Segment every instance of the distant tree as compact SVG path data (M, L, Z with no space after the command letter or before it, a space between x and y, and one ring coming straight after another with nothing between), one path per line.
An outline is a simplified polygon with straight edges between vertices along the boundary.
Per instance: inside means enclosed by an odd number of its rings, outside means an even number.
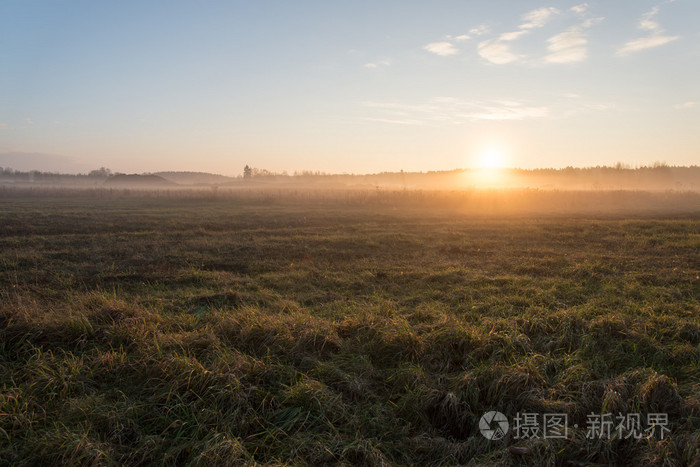
M249 179L247 178L252 178L253 174L253 170L250 166L246 165L245 166L243 172L243 178Z
M111 170L107 168L103 167L99 169L93 170L88 174L89 176L98 177L109 177L111 174Z

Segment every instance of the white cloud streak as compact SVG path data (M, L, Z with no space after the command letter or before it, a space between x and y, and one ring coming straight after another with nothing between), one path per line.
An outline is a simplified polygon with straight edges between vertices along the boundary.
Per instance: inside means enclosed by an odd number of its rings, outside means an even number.
M451 98L436 98L422 104L407 104L369 101L363 102L364 106L375 111L377 115L365 118L366 120L407 125L433 125L456 124L479 120L521 120L548 117L551 110L545 106L534 106L516 101L468 101Z
M598 24L603 21L606 17L596 17L594 18L589 18L585 20L582 24L583 29L584 28L589 28Z
M486 40L478 44L478 52L481 57L494 64L506 64L522 60L522 56L511 51L510 43L532 32L532 30L544 27L550 21L552 17L560 13L558 9L551 7L543 7L524 14L521 18L523 22L519 25L518 30L502 33L498 38Z
M648 12L643 15L639 23L638 28L642 30L646 30L651 31L655 33L663 32L659 24L654 18L658 13L660 8L655 7Z
M565 13L554 7L544 7L529 11L521 16L521 22L515 30L504 32L495 37L483 40L477 44L477 52L480 57L493 64L501 65L525 61L528 57L514 51L513 43L537 29L542 28L552 21L558 15L573 16L578 19L577 24L547 39L547 52L546 57L536 60L540 63L555 64L575 63L584 61L588 55L587 47L588 43L587 30L603 21L605 17L591 17L589 3L582 3L569 8ZM460 41L479 36L490 31L486 25L471 29L468 35L454 36L445 36L445 41L430 43L424 49L441 56L455 55L460 52L455 44ZM660 31L660 29L653 19L656 13L653 9L644 19L644 27ZM646 44L630 44L630 47L646 46Z
M516 40L521 37L527 34L530 31L522 30L518 30L520 31L516 31L508 32L504 33L499 36L498 40L501 41L507 42Z
M623 56L646 49L658 47L669 43L678 39L679 36L664 35L665 31L656 20L656 17L659 12L659 7L654 7L642 16L638 24L638 29L650 32L649 36L636 39L626 42L617 52L618 55Z
M522 19L524 22L518 27L521 29L534 29L543 27L553 16L559 13L559 10L553 7L543 7L529 12L523 15Z
M488 26L484 25L483 25L478 26L478 27L470 29L469 33L476 36L480 36L489 32L490 32L490 28Z
M548 39L548 50L550 53L545 57L545 61L549 63L566 63L579 62L585 60L587 53L586 46L587 40L581 28L577 27L572 27L566 31L556 35Z
M630 41L618 50L618 55L624 56L634 52L642 51L646 49L658 47L669 43L679 38L676 36L668 36L658 35L656 36L651 36Z
M446 97L435 98L419 103L409 103L366 101L361 104L370 112L364 120L369 121L404 125L427 126L437 126L456 125L479 121L521 121L546 118L564 118L584 112L599 112L615 109L615 104L589 101L576 94L569 94L565 96L555 95L550 104L536 104L519 100L469 100Z
M570 8L570 12L571 11L579 15L584 13L589 10L589 5L586 3L581 3L583 4L576 5Z
M689 101L684 103L675 105L673 109L680 110L690 109L697 106L697 103L693 101Z
M572 26L563 32L551 37L547 40L548 44L547 48L549 53L544 58L544 63L557 64L574 63L584 61L587 57L587 46L588 42L586 30L591 27L603 21L603 17L589 18L587 14L589 8L588 4L584 3L570 8L570 10L583 20L579 25Z
M522 58L521 56L512 52L509 45L501 39L489 39L478 44L478 53L481 57L494 64L506 64L518 61Z
M381 61L365 63L363 67L368 68L372 69L381 67L390 66L392 61L388 60L383 60Z
M458 54L458 49L450 42L444 41L442 42L435 42L425 45L424 49L432 53L436 54L440 56L448 56Z

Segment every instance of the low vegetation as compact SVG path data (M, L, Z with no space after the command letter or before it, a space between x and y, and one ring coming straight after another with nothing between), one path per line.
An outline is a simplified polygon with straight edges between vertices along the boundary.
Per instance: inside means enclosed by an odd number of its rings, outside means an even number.
M696 197L685 195L684 212L611 212L595 216L591 207L556 215L529 210L489 217L488 208L468 213L436 195L381 194L323 197L310 195L220 196L163 196L113 191L53 194L7 191L0 198L0 465L185 464L388 464L567 465L624 464L690 465L700 457L700 215ZM566 413L570 430L566 439L515 439L511 430L503 440L488 440L479 433L479 417L493 409L513 420L517 413ZM667 413L669 431L663 438L586 437L588 415ZM665 194L648 202L670 205Z

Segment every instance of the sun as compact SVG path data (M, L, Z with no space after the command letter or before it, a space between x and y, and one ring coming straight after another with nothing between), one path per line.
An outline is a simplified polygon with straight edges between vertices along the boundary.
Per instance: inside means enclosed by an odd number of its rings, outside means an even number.
M487 146L478 153L475 163L475 168L484 169L500 169L506 166L507 162L504 150L497 146Z
M508 153L502 144L495 143L482 146L475 151L472 156L471 169L465 173L465 183L469 186L486 189L495 188L502 188L508 186L510 179L509 171L507 169L511 163L508 157Z

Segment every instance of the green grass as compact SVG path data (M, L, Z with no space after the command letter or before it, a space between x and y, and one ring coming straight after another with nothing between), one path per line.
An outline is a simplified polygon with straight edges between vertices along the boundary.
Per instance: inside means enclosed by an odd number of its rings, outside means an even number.
M395 195L326 199L300 196L171 197L124 195L46 197L41 195L0 197L0 465L191 464L394 464L561 465L628 464L690 465L700 457L700 220L698 209L670 217L648 214L594 216L587 211L574 215L475 216L430 202L396 202ZM567 413L571 432L568 440L485 440L478 431L479 416L495 408L512 419L517 412ZM585 439L587 414L668 412L671 432L665 439ZM510 446L528 447L526 455L510 454Z

